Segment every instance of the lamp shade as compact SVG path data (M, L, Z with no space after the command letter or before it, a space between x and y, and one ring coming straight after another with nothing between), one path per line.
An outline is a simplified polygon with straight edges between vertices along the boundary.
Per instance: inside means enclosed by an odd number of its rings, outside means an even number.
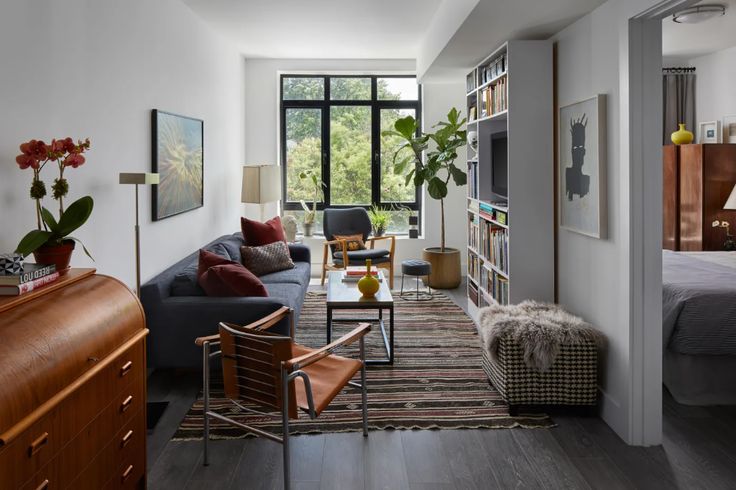
M723 208L729 210L736 210L736 186L735 184Z
M243 166L243 175L241 197L241 202L246 203L250 203L261 204L278 201L281 197L281 188L280 167L276 165L253 165L253 166Z
M119 184L126 184L149 185L155 185L159 184L159 173L119 173Z

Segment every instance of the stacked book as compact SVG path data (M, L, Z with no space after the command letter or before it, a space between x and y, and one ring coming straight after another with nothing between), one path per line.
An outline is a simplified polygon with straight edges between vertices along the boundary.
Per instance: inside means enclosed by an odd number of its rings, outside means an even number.
M0 275L0 296L16 296L27 293L33 290L50 283L58 279L59 274L56 270L55 265L49 265L26 263L23 267L23 271L16 274L4 274Z
M353 267L348 267L343 274L342 282L349 283L357 283L360 279L366 275L366 267L362 266L357 266ZM377 269L372 267L370 272L372 276L376 277L380 282L383 280Z
M496 83L484 89L482 93L481 110L481 117L487 117L504 111L508 109L507 92L507 83L505 78L500 80Z
M508 275L508 234L506 229L497 226L485 220L481 220L480 225L479 242L479 251L491 264L504 273Z

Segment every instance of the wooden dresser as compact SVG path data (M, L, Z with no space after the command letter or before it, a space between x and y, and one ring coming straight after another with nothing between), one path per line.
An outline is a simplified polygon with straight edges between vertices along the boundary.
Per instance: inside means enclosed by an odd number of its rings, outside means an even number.
M134 294L123 284L112 278L95 274L94 269L72 269L69 273L50 285L23 296L0 299L0 489L108 489L145 487L146 400L145 339L147 333L143 309Z

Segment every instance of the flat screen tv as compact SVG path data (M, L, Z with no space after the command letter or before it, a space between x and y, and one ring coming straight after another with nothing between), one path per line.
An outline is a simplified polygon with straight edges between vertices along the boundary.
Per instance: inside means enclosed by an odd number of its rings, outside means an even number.
M491 176L492 192L496 195L507 200L508 194L508 143L507 132L491 133L491 145L490 149L491 163Z

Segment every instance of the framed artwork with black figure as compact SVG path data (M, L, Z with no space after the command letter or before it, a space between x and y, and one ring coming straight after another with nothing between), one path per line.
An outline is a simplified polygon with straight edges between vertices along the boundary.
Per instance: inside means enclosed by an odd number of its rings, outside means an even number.
M203 154L204 124L202 120L153 109L151 114L152 126L152 171L160 175L159 186L153 186L152 219L156 221L189 211L203 206L203 183L204 163Z
M606 148L606 95L600 94L579 102L560 107L559 112L559 158L558 165L559 199L559 218L561 227L587 236L601 239L606 237L606 168L605 164Z

